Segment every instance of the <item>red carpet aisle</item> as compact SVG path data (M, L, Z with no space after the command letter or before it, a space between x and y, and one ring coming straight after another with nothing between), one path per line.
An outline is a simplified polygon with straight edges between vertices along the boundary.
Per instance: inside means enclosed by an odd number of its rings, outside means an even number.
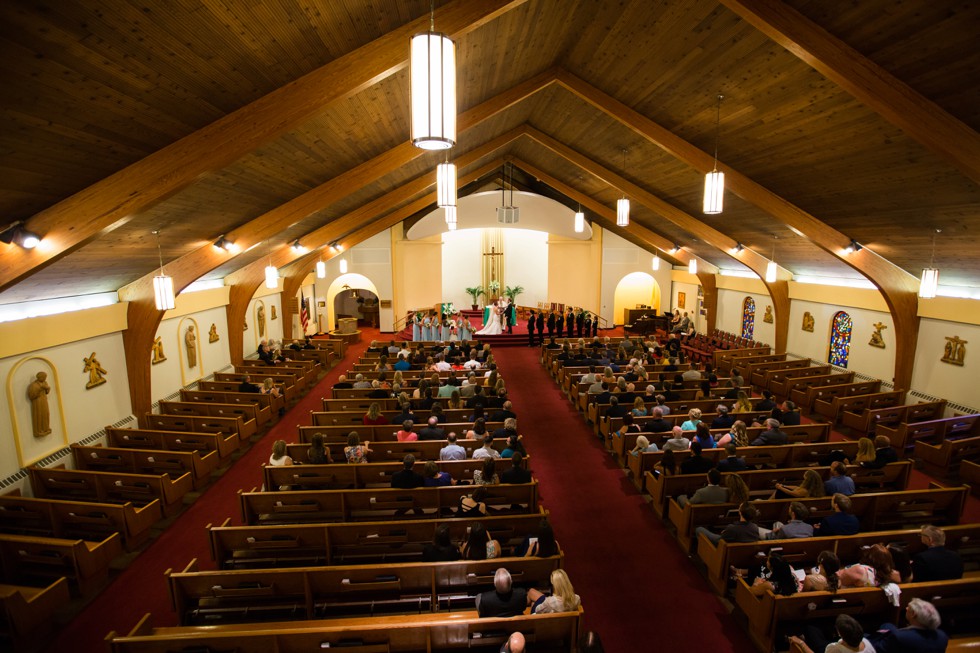
M309 424L309 410L321 410L321 397L329 395L329 389L336 380L378 335L378 330L362 327L362 343L348 348L346 358L331 370L319 383L218 479L162 534L155 540L93 601L59 635L45 650L51 653L69 651L88 653L107 650L102 640L111 629L125 635L147 611L153 614L153 625L176 625L176 617L169 598L164 572L170 567L179 572L193 558L197 558L202 569L213 569L205 527L209 523L219 524L231 516L233 524L241 524L240 510L236 493L240 489L250 489L262 484L261 464L269 458L272 443L277 439L297 442L296 424Z
M599 632L608 651L675 650L725 652L754 650L743 631L725 609L629 481L609 457L589 429L541 366L537 348L514 348L494 352L533 460L533 472L540 482L542 503L551 511L556 534L566 554L566 568L586 611L586 627Z

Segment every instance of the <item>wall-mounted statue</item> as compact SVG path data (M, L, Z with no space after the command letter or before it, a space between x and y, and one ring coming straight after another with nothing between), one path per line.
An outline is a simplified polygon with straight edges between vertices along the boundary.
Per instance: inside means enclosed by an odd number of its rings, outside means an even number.
M765 311L763 319L764 323L774 323L774 318L771 305L767 305Z
M959 338L957 335L952 337L945 337L946 343L944 350L944 356L940 359L943 362L960 366L964 366L965 350L965 345L969 342Z
M220 337L217 331L216 324L212 323L210 327L209 334L209 343L213 343L219 341Z
M34 381L29 384L27 393L31 404L31 410L33 434L36 438L48 435L52 432L50 425L50 416L47 396L51 390L47 380L47 373L42 371L37 373Z
M882 330L888 327L880 322L872 324L875 330L872 334L868 344L871 346L884 349L885 345L882 335Z
M193 325L188 325L184 338L187 363L188 368L194 368L197 364L197 353L196 336Z
M814 332L815 321L811 313L808 311L803 314L802 330L809 332Z
M263 304L259 304L257 308L256 316L256 320L258 329L259 337L261 338L265 337L265 309Z
M152 355L151 364L155 365L163 362L167 360L167 358L164 352L162 338L161 336L157 336L154 340L151 350Z
M96 352L93 352L90 357L83 358L85 364L83 371L89 373L89 380L86 385L86 390L103 384L107 382L104 376L107 372L100 364L96 357Z
M271 305L271 320L276 320L277 318L277 310L275 305Z

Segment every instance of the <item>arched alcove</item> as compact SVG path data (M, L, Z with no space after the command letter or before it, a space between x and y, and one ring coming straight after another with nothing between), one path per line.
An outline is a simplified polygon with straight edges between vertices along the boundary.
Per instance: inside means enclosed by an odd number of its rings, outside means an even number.
M660 306L661 292L659 285L652 275L644 272L632 272L621 278L616 287L614 294L614 305L613 318L616 325L624 324L624 309L631 309L641 305L657 308Z
M326 324L322 326L327 330L331 330L335 328L336 316L335 299L340 292L350 292L351 289L356 290L366 290L372 293L377 297L379 296L376 284L371 279L364 275L355 273L348 273L339 276L330 283L325 297L326 303ZM348 285L348 289L343 287Z

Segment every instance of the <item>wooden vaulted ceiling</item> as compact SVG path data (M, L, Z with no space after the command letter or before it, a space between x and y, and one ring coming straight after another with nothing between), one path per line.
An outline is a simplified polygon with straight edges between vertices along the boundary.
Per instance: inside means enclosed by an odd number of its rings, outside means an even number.
M578 193L608 207L622 194L618 178L768 258L776 238L776 260L794 274L855 277L860 275L823 246L798 235L759 204L728 191L723 215L705 217L700 210L702 172L658 145L609 107L617 103L706 153L714 151L716 95L723 94L718 158L723 165L878 254L915 277L929 262L934 229L941 228L942 283L975 286L980 275L980 196L975 161L955 161L942 143L980 159L980 151L963 146L980 128L980 3L919 0L865 0L848 4L803 0L528 0L504 3L470 27L444 28L443 17L467 2L436 2L436 28L457 32L459 110L478 108L528 82L535 88L461 132L455 158L511 133L504 146L470 157L470 171L505 156L521 161L569 198ZM369 61L365 50L415 21L424 26L430 3L420 0L286 0L242 1L60 0L56 3L0 2L0 63L4 84L0 143L0 227L21 219L32 228L61 201L80 200L46 228L83 229L96 203L85 195L98 183L195 134L328 65L323 104L305 113L282 106L283 128L255 128L269 134L147 202L16 277L3 277L1 303L117 290L153 272L158 263L153 229L161 229L164 262L177 260L376 157L383 162L408 141L408 74L403 62L380 62L378 73L357 69ZM912 90L913 101L965 131L934 130L939 145L889 113L887 93L866 98L827 72L803 46L767 33L752 12L790 7L791 26L813 23ZM209 269L205 278L221 278L431 172L439 154L404 157L298 217L291 214L262 243ZM648 203L634 201L633 218L640 227L718 267L745 268L698 230L666 218ZM123 198L155 188L156 181L133 179L113 190ZM361 216L345 233L362 232L397 206ZM24 254L0 244L0 276ZM342 93L331 89L360 75L367 80ZM404 207L427 195L421 187L398 201ZM575 84L595 92L605 106L589 101ZM262 119L276 121L276 107Z

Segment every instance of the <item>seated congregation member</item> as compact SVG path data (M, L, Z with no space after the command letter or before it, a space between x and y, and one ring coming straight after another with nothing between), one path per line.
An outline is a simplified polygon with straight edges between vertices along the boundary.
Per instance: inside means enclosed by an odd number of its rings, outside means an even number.
M256 385L251 382L250 377L246 375L238 387L238 392L245 393L260 393L260 388Z
M688 420L682 423L681 428L684 431L695 431L701 420L702 412L700 409L694 408L688 412Z
M736 396L736 402L733 408L733 412L738 413L749 413L753 411L752 405L747 393L744 391L739 391Z
M712 421L710 428L715 429L730 429L736 420L734 416L730 415L727 407L723 405L719 405L717 408L718 415Z
M705 423L702 422L697 425L694 438L692 439L692 443L696 442L700 445L702 449L712 449L716 447L716 443L708 427Z
M789 562L785 560L779 552L770 550L765 563L767 574L755 578L751 586L751 593L759 597L767 591L779 596L792 596L800 590L800 585Z
M835 594L839 588L839 580L838 573L842 567L836 552L825 550L818 555L816 571L807 574L804 579L802 591L828 591Z
M776 522L773 529L765 539L785 539L806 538L814 536L814 527L805 521L810 516L810 510L806 505L797 501L793 501L789 507L789 519L786 523Z
M676 457L673 450L667 449L665 444L664 453L659 462L654 465L654 475L658 475L662 474L666 476L672 476L678 473L678 466L676 462Z
M710 542L717 545L721 541L732 543L746 543L760 541L760 531L755 522L759 514L758 509L747 501L740 504L738 508L739 520L725 527L721 534L717 534L702 526L698 527L694 533L699 534L704 534Z
M691 448L691 442L684 434L683 429L679 426L674 426L672 429L672 437L665 442L663 447L664 451L685 451Z
M346 375L340 375L338 378L338 382L333 385L333 389L349 389L353 388L353 384L348 381Z
M477 417L473 420L473 426L465 435L465 439L473 439L478 440L482 445L482 442L488 434L485 424L485 421L483 417Z
M399 442L418 441L418 434L414 430L414 424L412 420L405 420L402 425L402 429L401 429L395 433L396 439Z
M425 463L423 475L424 481L424 487L441 487L454 485L455 481L447 471L440 471L436 462L430 460Z
M493 448L493 438L492 434L487 433L483 441L483 446L474 450L472 456L473 459L484 459L489 458L496 459L500 459L500 454L497 450Z
M905 609L905 615L908 626L901 628L891 623L885 623L875 632L869 635L868 640L877 653L940 653L946 650L948 643L948 635L939 628L941 621L940 615L933 604L918 598L912 598Z
M854 515L850 514L851 501L848 496L841 494L833 494L831 502L832 507L834 511L831 515L824 517L816 527L817 535L821 536L840 535L856 535L860 530L860 520Z
M368 398L377 399L384 399L390 397L390 392L384 388L380 379L372 380L372 390L367 394ZM383 381L386 386L388 381ZM382 377L384 376L382 372Z
M370 381L366 380L363 374L359 373L355 376L355 380L353 386L354 389L370 389L371 385Z
M901 579L899 572L894 568L894 563L888 548L881 544L873 544L863 552L861 563L848 566L841 570L838 575L841 588L860 587L879 587L891 583L898 583Z
M807 469L800 484L795 486L776 483L774 492L769 499L796 498L817 498L825 496L823 482L818 472L812 469Z
M942 529L932 525L926 525L921 528L921 538L923 543L927 548L913 557L912 562L913 582L923 582L959 579L963 577L964 569L963 561L958 552L945 548L945 534Z
M501 458L507 459L512 457L516 453L526 454L526 450L523 445L521 436L512 434L507 439L507 443L505 447L501 452Z
M505 484L522 484L531 482L532 476L529 470L525 469L524 456L521 452L517 451L511 458L511 468L503 472L500 478L501 482Z
M788 637L787 642L795 644L802 653L875 653L876 649L865 636L861 623L850 614L838 614L834 625L837 641L830 641L818 627L808 627L804 638L794 635Z
M738 457L737 447L732 441L725 445L727 457L718 462L717 469L721 472L737 472L747 470L748 466L744 458Z
M642 453L659 451L659 447L655 443L650 443L648 437L641 435L637 437L636 444L630 453L635 456L636 456Z
M493 458L488 457L483 459L483 464L482 469L474 470L473 475L473 484L478 485L499 484L500 480L496 472L496 464Z
M464 460L467 458L466 449L457 444L457 435L452 431L447 437L447 445L440 450L439 461L453 461Z
M554 556L560 554L560 548L555 538L553 529L548 519L543 517L539 524L535 536L529 536L515 554L524 557L535 557L542 558Z
M794 402L787 400L781 405L779 420L783 426L799 426L801 422L800 412Z
M739 447L745 446L749 446L747 427L744 421L736 420L732 426L729 432L717 440L717 446L721 447L730 444L734 444Z
M717 469L713 468L708 470L707 475L707 486L698 489L689 499L686 495L681 495L677 497L678 504L682 507L688 504L723 504L728 502L728 491L725 487L721 485L721 474Z
M470 528L469 536L467 540L462 546L460 551L462 559L467 560L484 560L500 557L501 553L500 543L492 539L482 522L474 522ZM474 495L480 492L485 492L485 488L477 488Z
M274 442L268 464L271 466L288 466L293 465L293 461L291 457L287 455L287 448L285 440L279 439Z
M307 458L310 464L324 464L333 463L332 457L329 450L324 445L324 437L322 433L314 433L311 439L311 444L307 451Z
M672 431L672 424L669 422L663 419L664 413L660 407L655 407L652 412L653 419L644 424L645 430L651 433L660 433Z
M344 450L345 456L348 463L353 464L368 463L367 455L373 452L369 447L369 441L360 442L359 435L353 431L349 434L347 445Z
M427 420L427 425L420 430L418 434L418 440L423 441L428 441L441 440L445 439L445 432L443 428L439 427L438 417L432 416Z
M501 409L494 412L490 415L489 421L494 422L503 422L509 419L516 419L517 415L512 410L513 406L510 400L504 402Z
M529 590L527 598L531 605L531 614L540 614L577 611L581 603L579 595L575 594L573 587L564 569L557 569L552 571L550 579L552 590L551 595L546 595L535 589Z
M773 394L768 390L762 390L762 399L757 402L754 407L754 410L758 412L770 412L776 407L776 403L773 400Z
M881 468L890 463L898 462L898 455L895 449L891 446L891 442L887 436L879 435L874 438L875 456L873 460L867 462L861 461L862 466L876 468Z
M609 407L605 412L605 414L608 419L621 418L630 413L630 409L628 407L620 405L619 399L615 394L609 397Z
M826 494L832 495L838 493L849 496L856 492L854 481L847 473L846 467L843 462L835 461L830 466L830 477L824 483L824 487Z
M503 427L494 431L492 435L496 439L503 439L505 440L512 436L519 437L516 418L509 418L503 422Z
M436 529L434 536L433 542L424 546L422 559L427 562L452 562L460 559L460 551L452 544L449 526L445 524L440 524Z
M766 422L767 430L762 433L750 443L753 446L759 446L780 445L787 444L788 440L787 434L779 429L781 425L779 421L770 417Z
M725 476L725 485L728 491L728 503L739 504L750 500L750 490L744 480L736 473L732 473Z
M702 447L699 441L696 440L691 443L690 447L691 455L681 463L681 474L696 474L706 472L714 467L714 461L704 457Z
M414 471L415 459L414 454L406 454L403 460L403 468L391 476L391 487L399 489L411 489L425 486L425 480L423 476Z
M511 617L523 614L527 606L527 592L522 588L514 588L511 575L505 568L498 568L494 577L494 590L481 593L476 598L476 607L480 617Z

